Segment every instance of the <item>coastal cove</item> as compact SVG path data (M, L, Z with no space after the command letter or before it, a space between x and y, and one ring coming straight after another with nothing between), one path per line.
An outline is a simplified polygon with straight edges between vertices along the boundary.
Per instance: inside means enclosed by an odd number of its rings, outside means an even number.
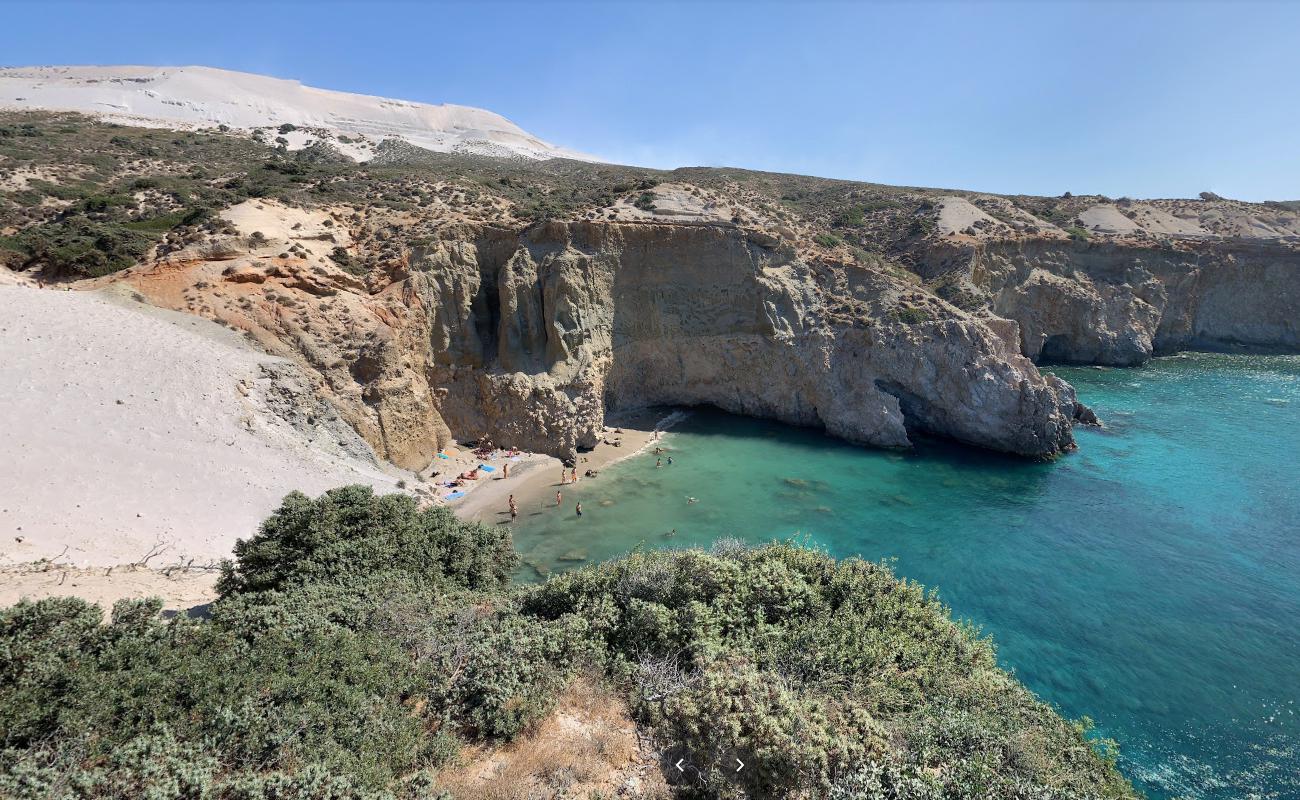
M957 616L970 619L995 639L1003 665L1069 717L1090 716L1100 734L1119 741L1122 771L1152 798L1295 797L1300 791L1300 719L1297 715L1300 643L1290 626L1300 615L1300 542L1295 535L1300 499L1293 466L1300 441L1300 357L1185 354L1126 369L1054 368L1105 421L1104 429L1078 428L1079 451L1052 462L1029 462L929 440L907 453L850 446L816 432L696 409L662 438L673 463L657 467L653 450L616 464L596 479L565 488L564 508L543 502L525 507L513 532L526 580L643 548L686 547L733 536L754 543L795 537L838 555L894 560L897 574L936 588ZM572 513L575 500L584 503L581 520Z

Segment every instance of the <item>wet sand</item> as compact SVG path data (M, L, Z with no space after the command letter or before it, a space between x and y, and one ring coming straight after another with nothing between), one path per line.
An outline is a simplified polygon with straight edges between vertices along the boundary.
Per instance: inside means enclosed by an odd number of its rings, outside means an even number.
M555 492L566 492L568 484L561 484L561 460L552 457L534 455L522 469L512 465L511 478L491 480L473 490L462 499L449 504L460 518L492 524L511 524L507 501L512 493L515 497L521 517L535 512L552 513L556 511ZM580 483L605 479L603 475L592 478L583 477L586 470L602 471L617 462L636 455L652 445L656 428L667 429L677 417L667 409L646 409L613 416L609 419L601 442L592 451L579 453L577 468ZM563 506L572 510L572 502Z

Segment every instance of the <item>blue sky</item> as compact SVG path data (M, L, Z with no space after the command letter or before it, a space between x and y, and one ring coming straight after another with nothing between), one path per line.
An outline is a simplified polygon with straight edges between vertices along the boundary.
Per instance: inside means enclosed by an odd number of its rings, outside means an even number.
M1045 194L1094 192L1137 197L1191 196L1204 189L1243 199L1300 199L1300 2L1250 3L738 3L356 3L322 2L24 3L0 2L0 64L201 64L295 78L320 87L492 109L546 140L622 162L653 166L728 165L902 184Z

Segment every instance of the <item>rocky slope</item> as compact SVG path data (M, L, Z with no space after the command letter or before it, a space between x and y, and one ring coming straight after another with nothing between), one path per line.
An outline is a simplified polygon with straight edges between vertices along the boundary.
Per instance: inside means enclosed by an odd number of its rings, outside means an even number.
M657 404L712 405L736 412L820 427L854 442L904 447L915 430L1010 452L1043 457L1071 447L1075 402L1068 385L1040 373L988 325L932 297L933 319L903 321L897 313L911 286L878 270L808 263L776 240L716 226L596 222L550 223L521 230L455 224L410 249L402 262L366 289L344 272L253 251L216 260L185 251L152 268L133 270L125 278L156 303L181 306L201 293L204 313L255 333L272 350L299 358L321 375L325 389L368 441L399 466L418 469L455 434L563 455L596 444L608 410Z
M1021 352L1036 361L1128 366L1142 363L1153 355L1191 349L1291 352L1300 350L1300 230L1294 213L1278 212L1265 224L1260 220L1232 220L1230 235L1215 235L1199 227L1190 213L1183 216L1179 233L1169 235L1170 223L1156 236L1119 212L1116 205L1092 205L1079 219L1124 220L1133 227L1122 228L1112 220L1110 229L1094 229L1091 235L1034 238L949 236L927 245L918 257L918 271L932 280L969 287L976 298L969 304L1018 323ZM1149 204L1132 204L1126 209L1137 221L1152 218Z
M92 287L125 283L152 303L221 321L310 371L323 395L380 455L405 468L421 469L440 445L480 437L566 457L598 440L607 411L649 404L709 404L740 413L821 427L850 441L905 447L917 431L1038 458L1072 447L1071 422L1091 418L1066 384L1034 367L1034 360L1133 365L1157 352L1190 347L1297 348L1300 222L1295 203L1251 204L1223 200L1133 201L1088 197L1035 198L894 187L726 169L651 170L559 160L531 162L440 154L387 142L366 166L347 161L326 148L269 147L235 131L172 133L111 126L71 116L0 117L0 262L41 279Z

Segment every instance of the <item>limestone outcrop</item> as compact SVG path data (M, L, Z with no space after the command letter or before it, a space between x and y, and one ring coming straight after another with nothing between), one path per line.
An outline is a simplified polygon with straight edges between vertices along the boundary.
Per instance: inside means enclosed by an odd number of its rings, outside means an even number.
M25 131L0 175L0 265L45 283L125 284L150 303L216 319L307 369L319 394L386 460L416 470L449 441L481 438L564 456L597 442L609 410L652 404L703 405L825 429L852 442L906 446L918 431L1028 456L1047 456L1072 446L1071 423L1095 420L1064 382L1039 372L1034 361L1131 365L1160 353L1186 348L1300 350L1300 201L1246 202L1221 198L1137 200L1067 193L1052 197L899 187L727 168L660 170L557 159L533 161L430 151L386 139L366 164L354 163L292 129L281 143L236 130L188 131L181 137L107 126L75 114L10 114L3 119Z
M867 271L835 275L859 304L856 317L831 314L827 280L790 250L752 241L741 231L711 226L580 223L549 223L519 235L484 229L471 241L465 228L413 252L404 285L412 305L425 309L428 361L423 375L441 419L461 437L479 436L563 455L597 442L607 410L648 405L710 405L738 413L821 427L847 440L881 446L907 446L911 429L987 447L1034 456L1048 456L1072 446L1073 393L1065 386L1044 377L981 322L947 306L944 317L913 325L889 320L887 310L898 281Z
M1300 349L1300 252L1285 242L1215 240L1190 240L1161 244L1145 242L1033 240L985 242L937 246L927 251L921 271L931 276L955 272L984 294L986 311L1018 323L1021 352L1037 362L1080 363L1125 366L1139 364L1154 355L1189 349L1293 352Z
M722 225L551 221L522 231L467 224L448 225L433 238L414 243L382 276L371 275L366 290L349 274L288 257L186 262L176 258L131 276L132 283L156 300L166 299L161 287L179 281L201 288L205 313L250 332L274 352L295 358L320 376L320 389L378 452L401 467L420 469L450 440L480 438L564 456L596 443L610 410L653 405L711 405L733 412L822 428L849 441L888 447L908 446L916 431L1037 458L1073 447L1071 424L1080 410L1068 385L1040 372L1014 348L1015 331L962 312L884 270L808 259L780 239Z

